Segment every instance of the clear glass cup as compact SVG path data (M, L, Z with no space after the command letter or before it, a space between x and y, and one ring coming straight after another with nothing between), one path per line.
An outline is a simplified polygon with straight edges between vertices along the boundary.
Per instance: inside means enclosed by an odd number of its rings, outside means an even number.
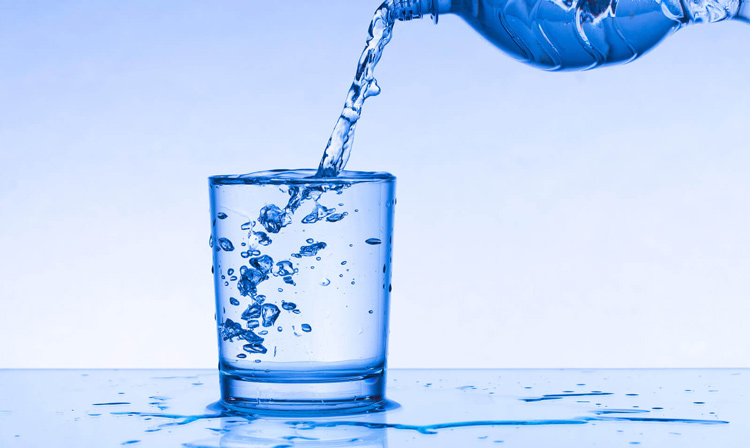
M395 177L387 173L345 171L335 178L316 178L314 170L277 170L238 176L214 176L209 179L212 222L213 269L217 310L222 401L229 408L260 411L322 411L345 412L379 406L384 398L392 251L392 236L395 199Z

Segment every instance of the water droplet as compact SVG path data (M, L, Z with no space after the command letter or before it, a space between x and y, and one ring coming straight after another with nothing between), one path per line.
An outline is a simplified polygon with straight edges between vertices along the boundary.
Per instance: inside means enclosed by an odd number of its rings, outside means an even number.
M381 240L377 238L370 238L365 241L365 242L370 245L377 245L381 244Z
M261 363L261 360L259 359L255 359L254 362L257 363Z
M282 301L282 309L290 311L296 309L296 304L292 302L288 302Z
M241 227L242 230L250 230L254 225L255 224L251 221L249 221L242 224Z
M278 292L280 293L283 292L283 288L278 288Z
M343 204L345 203L339 203L338 206L340 206L340 207L345 205Z
M240 254L242 258L249 258L250 256L250 251L244 251Z
M347 263L347 261L343 261L342 260L341 265L346 265Z
M239 306L240 304L239 300L233 297L230 297L230 304L234 306Z
M282 332L283 329L282 326L278 326L277 329L278 332Z
M309 244L310 244L314 243L314 239L313 238L309 238L305 241Z
M302 331L306 332L310 332L311 330L311 326L308 324L302 324L301 327Z
M321 257L316 257L316 261L321 261Z
M343 274L339 274L339 277L342 278L343 278L344 275Z
M222 220L227 218L227 214L223 213L224 212L219 212L217 215L218 218Z
M234 246L230 240L226 238L219 238L218 240L218 244L221 248L221 249L225 251L230 252L234 250Z
M230 268L227 272L228 275L233 275L234 273L234 269L232 269Z
M212 234L209 238L209 247L212 248L213 248L213 238Z
M355 285L355 281L351 281L351 285Z
M374 311L373 310L369 310L368 312L369 314L373 314Z
M239 358L243 359L247 357L247 355L243 353L241 353L237 355L237 358Z
M328 279L326 278L321 281L321 286L326 286L330 285L331 281Z

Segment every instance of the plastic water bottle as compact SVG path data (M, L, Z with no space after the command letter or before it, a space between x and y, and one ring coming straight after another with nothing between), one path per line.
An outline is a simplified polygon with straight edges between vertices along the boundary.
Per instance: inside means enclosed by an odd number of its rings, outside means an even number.
M393 0L397 20L410 20L430 14L436 22L440 14L451 13L459 15L488 40L518 60L546 70L572 70L589 69L610 64L630 62L657 45L662 39L688 24L704 22L712 23L728 19L750 22L750 0Z

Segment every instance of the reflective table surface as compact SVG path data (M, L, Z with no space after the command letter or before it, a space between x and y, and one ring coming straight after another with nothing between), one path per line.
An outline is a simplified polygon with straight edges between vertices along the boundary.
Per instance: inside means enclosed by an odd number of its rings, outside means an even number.
M750 442L750 369L680 370L392 370L388 374L388 403L378 413L332 416L307 415L281 416L236 415L223 410L218 404L218 372L211 370L0 370L0 447L105 447L109 446L198 447L575 447L746 447Z

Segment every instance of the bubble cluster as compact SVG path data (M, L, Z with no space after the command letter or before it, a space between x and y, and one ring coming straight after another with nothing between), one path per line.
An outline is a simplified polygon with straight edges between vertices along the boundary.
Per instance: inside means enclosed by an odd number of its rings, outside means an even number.
M311 232L312 226L340 222L348 216L348 212L324 205L319 202L324 192L336 189L338 194L350 185L334 185L319 186L282 186L281 190L289 194L289 201L285 207L267 203L259 211L256 220L243 219L234 223L232 214L217 214L216 218L224 221L221 230L233 225L239 227L246 237L235 241L240 247L237 265L221 267L227 263L220 258L217 265L225 286L232 284L238 294L228 299L230 305L243 308L230 308L229 312L234 320L226 317L227 309L223 309L219 332L223 341L237 343L235 355L237 360L245 359L249 362L260 362L259 356L267 354L273 346L274 357L276 350L274 338L284 338L283 327L287 327L289 336L302 337L313 330L309 323L300 324L295 315L304 315L295 302L281 298L290 298L299 292L294 289L300 281L299 270L320 268L324 271L316 279L303 280L305 288L314 285L333 288L331 279L343 278L344 274L326 272L331 266L321 263L327 255L328 243L305 236L304 241L290 241L283 244L301 244L298 251L287 255L273 252L273 258L268 251L280 233L288 240L297 233L283 234L284 228L293 223L294 213L305 203L310 205L301 217L294 219L295 223L306 224L300 232ZM217 228L209 243L217 251L233 252L236 245L226 237L218 238ZM335 285L336 289L356 282L349 273L346 280ZM332 264L341 266L341 271L349 271L346 260L340 258ZM369 238L364 243L371 245L381 244L381 239ZM290 285L285 292L282 285ZM269 298L259 292L266 292Z

